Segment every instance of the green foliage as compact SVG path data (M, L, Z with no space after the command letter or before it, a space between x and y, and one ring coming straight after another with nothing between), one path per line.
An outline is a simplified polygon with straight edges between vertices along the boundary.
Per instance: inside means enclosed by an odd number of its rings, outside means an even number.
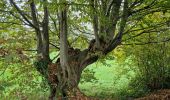
M43 94L45 94L47 95L48 88L49 89L47 84L43 77L36 71L35 67L32 66L28 64L23 65L18 63L11 63L13 64L9 64L8 67L2 75L1 74L0 81L0 87L1 89L0 94L0 99L6 99L10 97L13 97L13 100L17 100L22 98L23 97L29 98L32 96L30 95L35 96L37 95L37 98L41 98L39 97ZM0 68L2 68L1 66ZM3 64L2 65L3 67Z
M81 79L82 78L80 83L89 82L97 82L97 79L94 75L95 73L93 69L89 70L91 69L87 69L83 71L82 75Z
M164 88L170 88L170 76L169 72L170 66L169 60L170 56L169 48L170 48L169 42L160 42L162 43L157 43L142 45L130 46L124 47L124 51L130 53L132 62L134 62L130 64L136 69L134 71L136 74L134 78L133 77L129 85L129 92L127 92L128 95L134 97L139 97L142 95L144 95L151 91ZM161 40L163 37L164 39L164 35L158 34L160 35L152 35L146 36L146 39L150 39L154 37L156 37ZM133 49L134 48L136 49Z
M12 29L17 27L14 25L9 29L5 30L0 30L0 43L1 41L0 50L0 60L0 99L4 100L8 100L12 98L13 100L17 100L27 98L28 100L32 100L31 97L34 98L40 99L41 98L47 98L49 88L46 81L38 71L37 71L35 66L33 66L33 59L35 56L34 49L35 47L33 35L31 31L25 31L25 27L24 29L21 25L20 30L14 30ZM45 67L46 63L43 62L36 64ZM44 94L44 96L41 95Z
M152 90L155 89L166 88L170 88L168 84L170 84L170 81L166 79L168 79L170 77L169 74L170 65L169 60L170 57L168 49L169 49L169 44L165 43L160 43L162 44L154 44L147 46L147 50L146 47L146 46L139 48L139 51L142 50L143 52L138 52L137 57L136 55L137 62L139 69L139 75L143 77L143 81L145 81L148 88Z

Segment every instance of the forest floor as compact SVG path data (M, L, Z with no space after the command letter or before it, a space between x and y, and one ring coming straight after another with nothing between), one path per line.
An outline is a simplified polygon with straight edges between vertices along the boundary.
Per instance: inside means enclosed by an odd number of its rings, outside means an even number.
M125 100L170 100L170 89L161 89L163 90L158 90L153 92L149 94L144 97L139 98L135 99L129 99L131 98ZM118 99L112 99L106 98L108 99L103 99L87 96L86 96L83 94L79 92L77 96L75 97L70 98L67 100L120 100ZM60 98L59 100L61 100Z
M155 91L147 95L147 96L136 99L134 100L170 100L170 89L164 89L156 91Z

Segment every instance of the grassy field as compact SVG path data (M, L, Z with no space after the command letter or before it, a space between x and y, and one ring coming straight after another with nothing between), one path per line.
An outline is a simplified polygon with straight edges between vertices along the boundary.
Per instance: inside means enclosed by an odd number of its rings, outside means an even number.
M114 98L115 97L119 97L125 90L127 93L128 86L130 81L135 75L134 71L129 69L131 68L127 66L121 66L117 63L114 61L108 61L107 64L111 65L109 66L104 66L103 64L99 63L94 64L89 66L87 69L92 70L95 72L94 76L96 77L97 81L88 82L84 82L80 84L79 85L80 89L86 94L91 96L95 96L103 98L108 97Z

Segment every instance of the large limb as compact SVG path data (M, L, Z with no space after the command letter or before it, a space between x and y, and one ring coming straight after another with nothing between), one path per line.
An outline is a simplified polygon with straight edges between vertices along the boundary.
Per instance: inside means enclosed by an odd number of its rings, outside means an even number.
M37 27L35 29L37 40L37 53L40 54L42 53L42 49L43 45L42 42L42 38L40 29L39 22L37 18L36 12L36 8L35 5L34 0L29 0L30 4L31 13L33 24L33 25ZM31 1L31 2L30 3L30 1Z
M120 17L120 13L119 13L121 9L120 8L123 1L124 0L106 0L108 1L101 0L101 5L105 5L105 7L102 7L100 8L102 12L102 15L100 16L99 25L99 34L103 35L104 34L107 36L104 36L104 40L108 43L113 40L113 39L115 35L116 27L118 20L119 22ZM103 21L103 17L105 18Z
M82 59L81 63L80 70L81 71L87 66L90 64L91 64L97 61L100 55L93 53L95 54L90 54L93 52L99 51L103 53L101 54L106 54L110 52L114 49L119 45L120 45L122 37L126 23L128 16L128 10L127 12L128 8L128 4L127 0L124 0L123 13L121 19L121 21L119 31L116 37L112 40L108 46L104 47L104 51L96 50L91 52L87 50L89 49L89 48L85 50L80 53L80 59L79 57L80 61Z
M104 50L99 50L99 48L97 49L93 49L92 51L88 51L91 49L89 48L94 48L95 45L93 43L92 47L90 45L88 49L86 49L80 53L79 58L79 60L81 60L80 66L79 70L80 68L80 72L89 65L97 61L101 53L102 54L106 54L113 50L114 49L120 44L122 36L122 34L124 30L126 22L127 16L126 17L127 5L127 1L126 3L125 1L126 5L122 7L124 7L122 18L121 20L121 24L119 32L116 37L117 38L111 39L111 38L110 34L112 34L113 37L113 33L112 33L108 34L107 32L107 38L108 36L110 40L112 40L109 44L109 46L106 42L102 42L103 45L107 45L102 47L103 49ZM116 6L118 6L118 8L112 8L112 12L115 12L112 14L116 13L119 13L120 8L121 4L122 1L118 0L113 2L115 4L119 4L117 5ZM116 25L118 19L112 20L113 23L115 23L112 27L112 28L117 26ZM99 54L94 52L102 52ZM113 16L111 13L110 16ZM113 5L111 6L115 6L115 5ZM118 14L117 17L119 16Z
M96 45L97 46L95 47L100 48L100 43L99 36L98 31L99 33L98 28L98 21L97 8L98 10L97 5L97 0L91 0L91 3L93 12L92 17L93 23L93 27L95 38L96 43L95 41Z
M107 13L106 17L110 17L108 18L111 23L109 24L108 25L107 30L106 28L106 32L108 35L107 36L109 41L110 39L109 43L112 39L113 41L113 39L115 35L116 26L118 21L119 21L120 16L119 12L120 14L121 3L122 5L123 0L111 0L110 4L109 2L110 5L108 5L107 9L106 13L107 11Z
M121 19L119 30L118 34L116 36L104 51L104 54L107 54L108 53L117 47L117 45L119 45L121 43L123 34L126 24L127 20L129 16L128 11L128 1L126 0L124 0L123 7L123 13Z
M14 7L17 11L23 18L29 25L30 26L34 28L38 28L34 25L33 24L27 17L24 13L17 5L13 0L9 0L9 1Z
M129 14L131 15L144 11L151 8L158 3L155 3L159 0L153 0L150 2L151 3L139 9L135 10L134 10ZM139 4L140 2L140 5L143 4L144 1L142 0L140 0ZM131 9L133 9L132 7Z
M42 53L45 60L50 61L49 54L49 25L48 27L49 23L49 14L47 6L47 0L42 0L44 1L43 5L44 13L44 18L42 24L42 30L43 28L42 33L43 48L43 53Z

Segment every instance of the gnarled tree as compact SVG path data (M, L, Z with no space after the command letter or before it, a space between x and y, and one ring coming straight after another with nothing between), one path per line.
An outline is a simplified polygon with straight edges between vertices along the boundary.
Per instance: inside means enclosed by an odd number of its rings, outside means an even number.
M139 36L145 33L148 33L164 29L166 25L165 23L169 22L168 16L166 20L162 21L162 23L158 22L152 25L148 26L143 26L137 29L136 27L141 25L146 15L157 13L167 13L169 9L166 4L169 0L74 0L70 1L64 0L29 0L23 1L20 5L18 2L20 1L9 0L9 2L2 1L9 7L8 11L0 8L0 12L7 13L15 19L20 21L24 26L26 25L30 27L34 30L36 34L37 52L37 60L35 64L37 69L44 77L48 79L48 82L51 88L51 93L49 98L54 100L56 93L57 89L65 97L71 95L77 95L73 93L76 92L82 71L89 65L97 61L101 56L105 56L119 45L126 41ZM90 38L86 37L90 41L88 47L83 50L81 48L77 48L73 47L68 39L68 34L75 30L75 27L79 26L78 27L76 32L79 31L87 36L87 33L79 29L80 26L70 22L74 19L76 21L74 17L80 18L82 19L86 16L87 20L81 20L80 24L85 23L87 26L92 24L93 28L93 33L90 33ZM51 44L57 48L56 52L59 48L60 56L57 61L53 64L49 56L50 44ZM58 47L50 43L50 34L57 33L52 37L56 37L60 38L55 40L60 46ZM138 34L134 32L139 31ZM22 5L26 6L21 8ZM126 36L125 40L122 39ZM75 35L81 35L79 33Z

